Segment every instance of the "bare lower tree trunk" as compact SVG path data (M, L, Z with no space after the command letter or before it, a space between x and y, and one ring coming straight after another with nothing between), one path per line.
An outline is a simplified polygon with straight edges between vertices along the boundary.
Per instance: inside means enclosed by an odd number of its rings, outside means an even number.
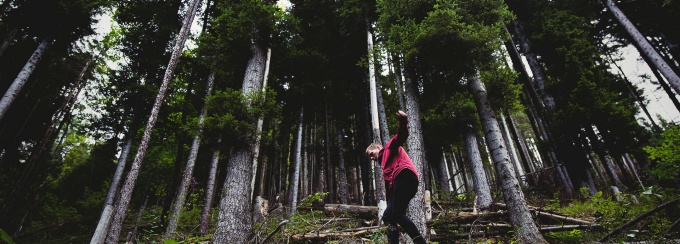
M368 55L369 67L370 100L372 129L373 133L373 142L385 144L389 138L389 133L387 132L388 136L383 138L384 133L381 133L380 126L379 109L378 93L382 93L378 88L376 78L373 51L373 36L370 30L367 30ZM386 200L384 181L382 175L382 168L377 163L373 163L375 175L376 193L377 202ZM383 112L384 114L384 107Z
M9 108L15 99L19 94L34 70L47 49L50 43L49 39L45 37L40 43L29 59L20 72L16 78L12 83L3 96L0 100L0 122L6 114Z
M212 205L216 187L217 171L219 163L220 152L219 148L213 151L208 180L206 184L206 192L205 190L206 199L202 210L200 222L199 226L199 234L204 235L208 233L209 226L210 220L210 213ZM221 137L218 141L218 145L221 143Z
M476 205L482 210L488 209L492 203L492 199L490 187L486 174L479 149L476 136L471 127L465 130L465 137L466 155L467 155L471 171L470 173L472 177L473 187L476 197Z
M408 73L404 81L406 106L409 119L410 129L410 135L407 140L408 154L412 160L419 176L419 182L418 189L415 196L412 199L407 212L408 217L412 220L426 240L430 238L429 237L425 219L424 202L424 193L425 189L424 178L427 174L424 168L425 160L424 151L425 151L422 133L422 128L420 118L418 92L416 88L416 85Z
M654 66L668 81L676 93L680 93L680 78L652 46L643 35L639 32L635 26L611 0L605 0L605 5L614 17L631 37L631 41L635 43L641 54L647 56L651 62L650 66Z
M500 115L497 119L500 127L504 142L505 142L513 167L514 166L516 177L522 186L524 183L522 180L522 176L524 175L524 171L517 156L513 142L509 133L509 130L503 113L500 113Z
M172 211L169 218L169 221L164 238L167 239L171 239L173 234L174 234L183 208L186 201L187 193L193 177L193 172L201 141L203 130L203 122L207 113L207 98L211 95L214 82L214 74L211 74L208 79L205 97L205 102L199 115L198 122L197 131L193 141L188 160L185 167L177 194L173 204Z
M103 243L109 228L110 221L112 216L115 196L117 194L120 183L126 164L128 155L132 145L136 130L131 127L126 136L125 141L123 144L121 153L118 160L115 173L114 172L113 178L109 187L103 210L95 232L91 240L90 244Z
M301 109L299 119L298 129L296 138L296 142L294 164L294 170L291 185L289 189L292 191L292 196L290 200L289 210L289 214L295 213L297 204L298 192L298 188L300 176L301 158L302 137L303 119L303 109Z
M504 198L508 207L508 211L513 228L518 238L521 243L547 243L539 231L530 213L523 193L520 188L518 180L514 176L513 170L507 150L504 144L499 126L495 118L495 113L492 109L487 97L487 94L484 86L477 75L473 75L469 77L468 82L476 104L485 135L489 144L490 152L499 182L503 191Z
M444 153L442 149L439 149L438 156L439 160L437 161L438 183L440 187L441 192L445 194L449 194L451 186L450 185L449 176L447 168L447 164Z
M252 229L252 224L251 211L252 206L250 197L251 193L250 184L251 184L253 155L255 145L249 139L248 141L234 147L234 152L229 162L229 169L225 178L222 197L220 201L220 211L216 228L213 238L213 243L245 243ZM261 89L265 64L266 55L262 47L257 43L251 43L251 56L248 62L242 87L242 93L246 96ZM247 99L247 107L252 108L253 101ZM256 127L256 121L252 121L252 126Z
M264 119L261 116L258 120L256 130L256 137L254 150L253 163L253 176L251 182L251 190L252 192L250 197L253 198L253 194L255 190L255 181L257 173L257 167L259 156L260 150L261 136ZM265 64L265 68L262 85L262 91L265 95L269 70L270 61L271 55L271 48L268 48L267 53Z
M343 204L348 204L349 200L348 199L348 188L347 183L345 163L344 156L344 145L342 139L342 133L341 129L337 129L338 151L338 164L339 194L340 202Z
M117 243L118 241L123 222L124 222L127 208L132 196L137 177L147 150L153 129L155 124L166 93L183 48L187 38L197 9L200 4L200 0L193 0L185 18L174 46L171 58L165 72L164 77L153 106L140 144L132 165L122 189L120 193L119 204L116 208L110 232L107 238L107 243Z

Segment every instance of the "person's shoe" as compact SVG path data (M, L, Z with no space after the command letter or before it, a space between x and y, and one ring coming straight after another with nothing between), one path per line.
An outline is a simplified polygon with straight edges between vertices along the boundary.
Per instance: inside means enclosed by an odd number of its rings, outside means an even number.
M416 237L412 239L412 240L414 244L427 244L427 242L423 237L419 235L419 236Z
M393 244L399 244L399 242L400 234L397 226L395 225L389 225L387 229L387 233L388 243Z

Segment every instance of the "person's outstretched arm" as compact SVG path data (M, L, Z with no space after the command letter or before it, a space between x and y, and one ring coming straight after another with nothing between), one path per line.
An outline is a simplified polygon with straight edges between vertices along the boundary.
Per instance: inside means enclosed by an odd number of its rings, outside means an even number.
M390 149L395 149L403 145L406 141L409 135L408 115L402 111L400 110L396 113L398 120L398 129L397 133L394 137L392 143L389 144Z

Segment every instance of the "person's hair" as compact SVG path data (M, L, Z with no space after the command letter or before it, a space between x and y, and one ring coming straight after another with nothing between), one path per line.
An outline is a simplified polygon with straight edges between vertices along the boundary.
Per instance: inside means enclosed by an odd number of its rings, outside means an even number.
M369 145L366 150L365 154L367 155L370 150L377 149L381 149L383 146L381 144L375 143L373 143Z

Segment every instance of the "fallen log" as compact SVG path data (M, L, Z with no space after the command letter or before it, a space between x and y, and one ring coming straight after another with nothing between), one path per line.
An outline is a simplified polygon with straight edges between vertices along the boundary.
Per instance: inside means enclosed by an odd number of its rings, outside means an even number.
M597 225L597 224L593 222L575 218L568 217L560 215L550 213L537 210L533 210L537 215L542 216L548 217L559 220L578 224L585 225Z
M331 232L315 232L307 233L302 235L298 234L291 237L293 240L300 241L320 241L332 239L336 239L360 236L377 232L381 228L385 228L380 226L369 226L371 227L366 227L350 229L343 230Z
M355 217L364 219L369 220L376 219L378 215L378 206L361 206L357 205L335 204L325 204L323 212L326 216L331 217L337 217L341 216L348 217Z
M430 238L431 241L444 241L454 239L476 238L480 237L491 236L503 236L515 234L511 231L508 231L510 226L506 224L500 224L496 223L493 225L476 225L479 227L483 227L508 228L508 230L499 230L477 231L473 231L465 233L461 233L449 235L431 235ZM576 225L564 225L554 226L550 226L545 226L539 227L539 231L543 233L549 232L564 231L569 231L579 229L588 229L592 226Z
M634 224L635 224L648 216L658 211L677 204L679 201L680 203L680 198L678 198L666 202L642 214L638 216L632 220L616 228L604 236L599 240L599 242L603 242L608 240L611 236L619 233L625 229L626 228Z

